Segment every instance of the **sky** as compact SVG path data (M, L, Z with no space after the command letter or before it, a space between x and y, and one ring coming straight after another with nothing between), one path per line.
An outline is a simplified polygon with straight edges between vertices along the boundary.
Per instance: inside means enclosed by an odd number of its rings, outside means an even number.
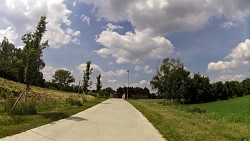
M46 15L48 23L46 32L43 39L49 41L49 47L43 50L43 59L46 65L42 71L46 80L51 80L55 71L59 69L65 69L70 71L74 76L76 80L75 84L82 80L83 72L87 61L92 61L93 72L91 78L95 85L97 75L101 74L102 78L103 88L111 86L114 89L121 87L126 86L128 82L128 74L127 70L129 70L129 85L136 87L147 87L151 90L150 82L155 73L156 67L160 66L163 58L180 58L184 64L186 69L192 73L199 73L209 77L211 83L218 81L230 81L234 80L241 81L250 76L250 0L125 0L34 0L0 0L0 42L5 36L20 49L24 46L21 39L24 34L34 31L37 24L41 16ZM93 84L92 89L96 89Z

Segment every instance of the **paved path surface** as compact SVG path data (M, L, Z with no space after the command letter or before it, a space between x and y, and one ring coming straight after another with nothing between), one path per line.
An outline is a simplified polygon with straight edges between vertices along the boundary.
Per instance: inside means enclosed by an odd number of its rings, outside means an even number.
M67 141L165 141L162 137L154 127L147 120L143 115L130 104L124 100L120 99L109 99L91 108L72 116L68 118L64 119L36 128L29 130L25 132L4 138L0 140L3 141Z

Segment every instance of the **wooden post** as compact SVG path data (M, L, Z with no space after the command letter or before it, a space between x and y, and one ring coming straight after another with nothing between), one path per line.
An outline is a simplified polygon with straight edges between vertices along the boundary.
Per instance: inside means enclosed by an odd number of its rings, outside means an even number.
M19 95L18 99L15 102L12 108L11 111L13 110L21 98L22 97L26 90L26 88L25 88L25 91L22 92L21 95ZM26 86L27 87L27 86Z

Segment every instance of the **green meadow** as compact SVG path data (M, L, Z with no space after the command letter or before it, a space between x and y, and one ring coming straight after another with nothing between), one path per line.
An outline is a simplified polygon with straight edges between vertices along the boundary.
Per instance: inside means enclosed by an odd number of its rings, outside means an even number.
M241 140L246 141L250 140L250 96L246 96L227 100L208 103L191 105L179 104L174 103L170 101L166 101L158 99L152 100L141 99L137 100L129 100L129 102L139 110L159 131L163 135L165 139L170 140L181 140L185 141L190 140L206 140L210 141L217 140L223 141L232 140ZM192 110L189 109L196 109Z

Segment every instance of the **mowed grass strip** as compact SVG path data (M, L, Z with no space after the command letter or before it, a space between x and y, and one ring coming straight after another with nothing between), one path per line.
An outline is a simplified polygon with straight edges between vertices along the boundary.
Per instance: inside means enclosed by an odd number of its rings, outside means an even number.
M131 104L141 112L158 130L163 136L167 140L171 140L175 141L176 140L180 141L195 140L212 140L210 141L218 140L222 141L235 140L244 140L250 139L250 128L249 124L238 122L231 122L222 118L224 117L218 118L212 118L209 112L204 114L194 113L188 113L184 110L177 109L178 106L172 106L159 104L161 100L128 100Z

